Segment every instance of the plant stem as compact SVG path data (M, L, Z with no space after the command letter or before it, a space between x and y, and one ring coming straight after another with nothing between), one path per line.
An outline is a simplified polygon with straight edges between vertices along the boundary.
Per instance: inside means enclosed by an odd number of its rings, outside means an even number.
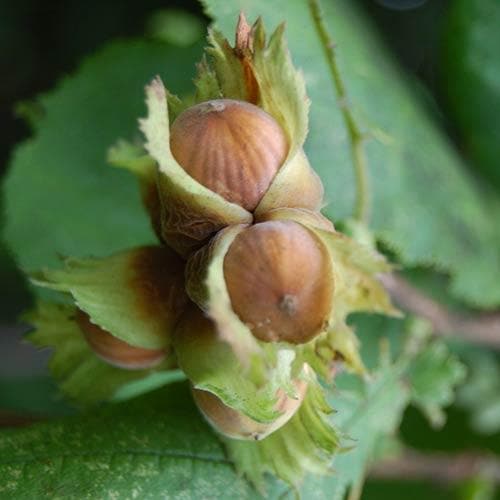
M466 451L455 454L446 454L441 452L423 453L414 450L406 449L402 455L392 458L388 458L377 463L370 470L369 477L388 480L400 479L409 480L425 480L437 483L447 483L461 481L468 478L480 476L488 479L496 484L500 484L500 462L495 456L491 454Z
M428 320L433 328L435 334L446 336L453 335L473 343L483 345L500 351L500 312L488 312L465 315L448 309L423 293L402 277L395 274L385 274L378 277L396 304L406 311Z
M333 81L343 118L348 132L355 175L356 183L356 203L354 213L354 218L361 222L368 223L370 208L370 197L366 157L364 147L364 137L348 104L348 98L346 88L344 83L336 60L335 49L335 45L332 41L323 18L319 0L309 0L309 6L316 30L320 39Z

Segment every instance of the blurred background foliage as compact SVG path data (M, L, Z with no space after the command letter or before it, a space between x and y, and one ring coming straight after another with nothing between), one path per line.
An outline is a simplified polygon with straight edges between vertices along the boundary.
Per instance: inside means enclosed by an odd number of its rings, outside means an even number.
M47 2L21 0L0 2L0 67L4 69L0 84L0 168L3 176L12 157L19 164L29 165L31 146L39 157L45 154L42 146L28 143L15 153L14 146L30 136L54 98L49 95L34 103L34 96L44 94L77 70L83 59L85 68L105 68L110 60L123 59L123 72L103 78L102 89L113 91L113 79L135 78L138 90L156 72L165 73L167 68L156 68L162 57L174 57L176 70L168 74L168 85L179 93L187 92L193 71L193 61L199 59L205 30L210 20L196 1L171 0L80 2L74 0ZM500 28L500 10L497 0L357 0L403 70L415 92L425 104L426 110L445 132L466 165L471 182L480 186L493 213L500 208L500 200L496 194L500 188ZM478 452L500 457L500 353L458 342L450 342L450 347L468 366L468 382L459 390L456 403L447 410L447 423L438 431L411 405L406 411L401 426L402 442L416 450L447 453ZM60 415L73 412L59 397L45 370L46 356L20 344L21 329L15 326L18 315L31 304L31 295L5 244L0 241L0 281L2 288L0 307L0 423L14 413L25 412L31 416ZM362 497L368 499L483 499L500 498L491 476L483 477L480 470L474 477L452 482L376 478L369 478ZM407 275L412 282L443 303L462 310L463 305L447 293L448 276L414 267ZM113 106L122 103L125 111L109 117L110 137L104 129L100 142L93 145L96 154L114 141L118 124L124 121L123 134L129 129L130 121L142 113L142 102L126 107L129 94L117 92ZM81 78L77 87L61 84L57 105L64 111L64 102L88 92L95 105L105 108L111 97ZM24 234L25 246L38 264L48 264L47 253L51 247L41 234ZM149 232L116 240L114 233L101 243L106 252L147 239ZM366 329L360 319L359 330L366 353L373 355L380 336L372 333L373 323ZM93 117L87 116L88 121L81 120L65 135L69 149L76 134L84 134ZM134 213L126 211L109 223L126 233L126 222ZM55 129L72 119L69 113L50 118ZM85 188L105 190L104 177L92 179ZM109 171L104 176L121 187L120 173ZM75 162L96 161L104 164L104 158L92 157L80 159L75 152ZM131 197L138 205L138 198L125 184L121 195ZM400 327L383 323L379 327L387 335ZM64 251L78 253L78 242L69 242ZM125 66L129 56L139 64L131 69ZM55 168L63 172L65 165L54 160ZM86 59L110 42L94 59ZM86 184L88 177L77 177L77 183ZM109 212L110 206L104 201L100 210ZM85 217L86 206L80 206L81 216ZM491 269L495 280L500 269ZM5 215L2 209L0 224L4 223ZM97 246L91 252L104 253ZM44 137L47 143L58 138ZM95 125L106 128L107 121ZM76 212L60 216L76 217Z

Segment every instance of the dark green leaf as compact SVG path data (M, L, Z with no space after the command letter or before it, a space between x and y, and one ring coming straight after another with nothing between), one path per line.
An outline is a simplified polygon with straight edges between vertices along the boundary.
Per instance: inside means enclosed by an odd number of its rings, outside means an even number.
M458 394L458 405L469 411L472 427L476 432L490 435L500 432L500 371L499 358L492 353L481 349L474 349L466 348L462 354L468 366L468 378L467 383L460 390Z
M140 41L114 43L86 61L75 75L64 79L56 89L38 100L46 112L38 121L36 136L16 149L5 186L5 200L7 219L5 234L6 241L14 251L21 266L28 270L55 263L57 253L74 256L92 255L104 255L133 246L154 241L149 222L141 205L136 180L128 173L112 168L106 164L106 150L119 138L138 137L137 118L145 114L144 87L156 74L160 74L174 92L185 92L194 72L194 61L200 57L201 47L195 46L188 49L172 48L165 44Z
M444 73L445 89L451 105L451 112L462 134L465 147L475 164L500 188L499 150L500 134L500 60L498 52L500 45L500 3L496 0L458 0L452 2L445 36Z
M419 500L423 499L430 500L457 500L455 495L444 487L424 482L420 482L400 479L396 481L387 480L383 481L372 480L367 482L363 491L363 500L401 500L403 497L406 500Z
M66 404L54 381L46 375L38 375L40 376L22 377L2 377L0 380L0 409L36 416L66 415L73 412L70 406Z
M41 495L57 491L70 497L80 491L82 497L103 497L116 490L118 497L128 498L126 493L138 488L141 498L182 495L209 498L248 498L257 494L242 480L238 479L215 438L201 422L193 408L184 385L173 384L145 397L107 408L97 413L36 426L30 429L0 434L0 477L9 477L9 489L0 492L18 498ZM344 434L344 446L351 449L335 457L334 466L336 473L331 476L309 476L301 489L304 498L338 498L361 477L370 461L376 458L381 442L396 430L404 409L412 397L409 373L417 370L419 357L433 352L435 344L431 343L419 353L405 353L394 363L390 362L386 351L381 351L381 364L370 380L365 382L357 377L345 375L337 379L337 388L331 394L330 402L337 412L334 420ZM270 498L277 498L286 488L269 479L266 486ZM430 357L437 362L430 370L441 378L440 366L447 357ZM401 320L387 320L386 327L395 322L401 329L404 325ZM381 327L379 338L384 337ZM62 467L64 474L58 474Z
M0 497L22 499L57 497L62 498L137 498L146 499L169 498L258 498L257 493L242 479L237 477L229 461L225 458L222 446L198 415L190 400L188 388L183 384L175 384L166 389L133 401L105 408L97 413L36 425L26 429L0 432ZM277 484L271 495L276 498L280 488Z
M365 146L373 192L373 225L378 237L397 253L406 265L422 264L433 265L452 274L451 289L458 297L480 306L490 306L500 303L500 283L491 271L500 266L498 225L478 191L474 187L461 162L392 61L367 21L349 0L323 2L326 23L336 46L336 53L350 100L339 105L349 106L364 131L371 137ZM227 36L232 39L238 12L242 9L251 20L261 14L269 31L286 20L288 40L294 62L304 70L309 95L312 101L310 132L306 148L313 166L320 174L325 184L327 195L326 213L335 220L352 214L355 192L355 184L347 132L318 36L316 32L307 0L290 3L286 1L244 0L229 3L222 0L204 0L208 12Z

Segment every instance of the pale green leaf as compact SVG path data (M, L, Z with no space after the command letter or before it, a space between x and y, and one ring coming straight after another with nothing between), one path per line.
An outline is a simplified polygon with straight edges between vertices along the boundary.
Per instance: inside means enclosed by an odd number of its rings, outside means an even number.
M455 355L451 354L445 343L436 341L420 354L413 362L408 372L409 381L411 385L412 400L425 414L433 426L438 427L443 425L446 417L442 408L451 404L454 399L454 388L464 381L466 373L465 367Z
M107 160L109 164L117 167L126 169L138 176L142 180L154 180L156 173L156 167L155 162L151 157L147 155L142 145L129 142L123 139L119 139L114 145L109 148L107 155Z
M295 357L293 351L279 350L277 357L265 356L265 350L258 354L254 352L247 352L247 360L237 356L243 354L240 350L237 355L232 345L219 335L215 324L203 316L200 312L193 308L182 318L174 338L174 346L179 365L196 388L213 393L228 406L258 422L267 423L274 421L281 414L274 408L277 401L276 391L280 388L291 383L291 364ZM274 360L274 366L266 363ZM273 349L271 354L276 354Z
M151 349L163 348L170 345L174 327L187 302L184 290L183 262L171 249L161 246L149 246L121 252L105 258L80 259L68 258L64 260L64 268L57 270L45 270L32 274L32 281L37 285L71 294L77 306L88 314L93 322L116 337L131 345Z
M382 285L377 279L376 274L389 271L391 266L382 255L363 244L357 242L338 232L334 232L317 229L315 232L329 251L336 278L335 286L336 314L343 318L351 312L374 312L397 316L401 314L392 305L389 297Z
M248 478L258 487L260 491L265 492L264 473L268 472L278 477L298 490L306 474L327 475L332 475L331 459L340 446L340 438L338 432L326 418L333 411L324 398L323 389L314 378L309 378L306 396L299 409L289 422L266 438L260 441L254 441L224 440L230 457L235 463L237 470Z
M307 133L309 102L306 96L303 75L293 66L283 33L285 28L281 24L267 39L262 20L257 20L251 29L242 16L235 48L221 33L215 30L210 31L208 40L210 44L206 51L208 55L199 66L198 76L195 82L198 101L223 97L248 101L259 106L271 115L279 124L287 137L289 146L287 157L264 195L255 209L255 214L259 216L274 208L283 207L302 207L316 210L320 208L323 194L323 187L316 173L312 170L306 157L303 152L303 145Z
M223 265L225 256L237 235L245 229L245 225L238 225L228 227L219 232L207 245L193 254L187 262L186 271L186 289L189 296L215 323L219 335L234 351L236 356L242 362L251 355L260 354L259 344L246 324L244 324L233 310L228 290L226 284Z
M303 75L294 68L284 38L284 25L279 26L270 38L266 41L265 28L261 19L254 27L252 54L252 70L258 86L257 96L257 103L280 123L289 139L292 150L289 155L294 156L298 148L302 147L307 133L308 121L309 102L306 95ZM244 100L251 100L251 96L247 95L247 84L241 62L223 36L217 32L211 32L209 39L211 46L208 51L216 73L222 95L229 98Z
M39 303L36 309L25 316L25 320L33 326L34 330L28 337L31 342L42 348L52 347L54 351L49 362L50 371L59 384L60 390L74 402L83 405L91 405L99 402L113 399L120 400L149 391L155 388L168 383L175 378L171 372L172 363L170 358L154 368L146 370L127 370L111 366L96 356L87 343L75 319L75 308L67 305L46 303Z
M140 127L146 138L145 148L158 164L158 188L162 205L162 236L169 245L183 255L188 255L194 249L199 247L213 234L227 225L251 222L253 216L243 208L226 200L221 196L196 181L177 162L170 148L169 133L169 118L167 100L167 92L161 80L156 78L146 88L147 117L140 120Z

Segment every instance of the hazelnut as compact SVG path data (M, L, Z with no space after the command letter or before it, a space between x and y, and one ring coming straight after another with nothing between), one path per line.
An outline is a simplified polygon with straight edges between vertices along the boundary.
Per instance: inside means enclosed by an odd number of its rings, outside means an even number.
M201 184L220 195L228 201L239 205L249 211L254 210L268 189L275 176L287 157L289 146L284 132L274 118L260 108L247 102L228 99L216 99L201 103L189 108L178 116L172 125L170 133L170 145L171 151L176 160L188 174Z
M330 257L326 248L314 234L299 223L284 220L258 223L245 229L236 236L224 258L224 276L233 310L259 340L270 342L283 341L295 344L306 343L324 330L331 315L334 287L334 283Z
M117 338L97 325L91 322L90 317L83 311L77 309L76 320L88 344L97 356L109 364L121 368L131 370L137 370L150 368L159 364L166 358L167 353L165 350L149 349L133 346Z
M297 379L294 383L298 395L297 399L289 398L282 389L278 390L275 409L281 413L275 421L268 423L262 423L256 421L226 405L216 396L212 393L207 391L195 389L192 390L194 399L199 409L210 424L219 432L229 438L244 440L259 440L263 439L286 424L293 416L299 408L305 396L307 389L307 382Z

